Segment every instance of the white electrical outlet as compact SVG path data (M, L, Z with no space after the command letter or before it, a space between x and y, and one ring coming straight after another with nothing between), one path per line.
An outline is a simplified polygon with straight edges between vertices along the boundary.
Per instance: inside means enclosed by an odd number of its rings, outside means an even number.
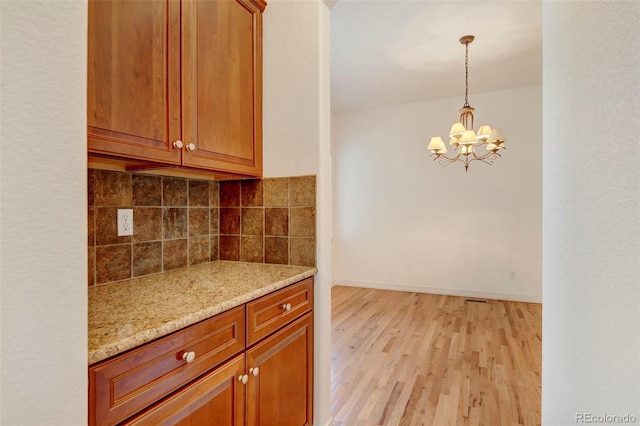
M517 277L517 271L515 270L511 270L510 273L510 278L511 280L515 280Z
M117 220L118 236L129 236L133 235L133 209L117 209Z

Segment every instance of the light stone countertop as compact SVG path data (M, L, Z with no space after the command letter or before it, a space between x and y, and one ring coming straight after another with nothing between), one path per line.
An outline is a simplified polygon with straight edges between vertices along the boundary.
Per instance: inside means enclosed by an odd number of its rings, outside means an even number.
M176 331L318 273L316 267L293 266L219 261L104 285L91 286L88 291L88 363L92 364Z

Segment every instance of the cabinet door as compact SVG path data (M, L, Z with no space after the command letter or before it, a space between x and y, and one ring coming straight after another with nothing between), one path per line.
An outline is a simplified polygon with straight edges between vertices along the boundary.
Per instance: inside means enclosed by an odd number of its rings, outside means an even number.
M247 425L252 426L294 426L311 425L313 420L312 406L313 400L313 314L309 313L282 330L262 341L247 351L247 367L249 374L247 389ZM257 376L251 375L251 368L259 367Z
M173 149L173 141L180 139L180 2L172 0L124 1L112 0L90 0L88 7L88 70L87 93L88 151L93 153L166 163L180 164L181 154L180 149Z
M169 425L192 426L212 425L221 426L244 426L245 394L246 385L237 379L244 374L245 355L240 355L227 363L195 381L149 410L124 423L128 425Z
M185 0L183 6L182 61L183 139L186 145L194 143L196 150L183 152L183 165L256 176L261 176L262 169L262 11L266 5L262 0L243 0L199 1Z

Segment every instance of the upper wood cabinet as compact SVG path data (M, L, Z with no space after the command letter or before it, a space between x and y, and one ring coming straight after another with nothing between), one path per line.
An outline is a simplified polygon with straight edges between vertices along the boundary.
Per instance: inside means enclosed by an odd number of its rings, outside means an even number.
M139 1L91 0L89 4L88 99L88 153L148 163L177 165L226 173L256 176L262 175L262 12L267 4L261 0L159 0Z

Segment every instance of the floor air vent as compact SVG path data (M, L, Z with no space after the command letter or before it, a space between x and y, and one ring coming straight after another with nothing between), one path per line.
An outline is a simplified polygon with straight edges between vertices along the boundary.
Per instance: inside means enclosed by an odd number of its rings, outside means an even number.
M487 303L487 300L483 299L470 299L469 298L465 299L466 302L483 303Z

